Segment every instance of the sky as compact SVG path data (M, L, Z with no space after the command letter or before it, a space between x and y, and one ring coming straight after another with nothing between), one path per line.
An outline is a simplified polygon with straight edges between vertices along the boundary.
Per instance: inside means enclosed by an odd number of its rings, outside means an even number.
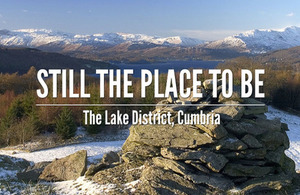
M138 33L160 36L164 37L177 35L196 38L204 40L214 40L221 39L227 36L254 29L280 29L289 26L300 26L300 1L296 0L198 0L80 0L0 0L0 29L6 29L11 30L27 28L42 28L78 34L89 34L111 32Z

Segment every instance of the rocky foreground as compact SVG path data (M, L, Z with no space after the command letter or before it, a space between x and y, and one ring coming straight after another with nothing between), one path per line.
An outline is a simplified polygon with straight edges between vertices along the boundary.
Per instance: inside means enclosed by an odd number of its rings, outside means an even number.
M171 112L174 122L179 110L184 110L185 113L197 113L201 110L206 113L218 113L221 117L221 124L204 124L182 125L176 124L172 127L171 125L135 125L130 128L130 134L120 153L107 153L100 162L86 169L86 151L80 151L65 158L46 163L38 164L17 175L22 180L33 180L59 181L75 179L83 175L100 184L115 184L119 187L110 192L114 194L129 194L134 193L147 194L248 194L262 192L270 190L281 190L285 187L292 185L295 175L295 162L285 155L284 151L289 148L289 140L286 133L288 126L278 120L268 120L264 114L267 110L267 106L243 106L243 104L254 104L261 103L253 99L241 99L238 92L234 92L232 98L226 99L220 94L217 99L213 99L211 94L212 80L206 80L201 88L196 90L203 90L204 98L180 98L176 99L171 97L159 103L153 113ZM134 192L123 185L132 182L136 183ZM204 106L210 103L218 103L221 105L214 107Z

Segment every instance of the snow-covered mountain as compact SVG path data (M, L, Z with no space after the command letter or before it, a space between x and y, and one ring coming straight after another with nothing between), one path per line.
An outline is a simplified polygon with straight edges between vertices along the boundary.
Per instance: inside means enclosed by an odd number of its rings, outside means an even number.
M282 29L278 30L263 29L265 30L253 30L242 33L236 35L230 36L222 40L214 41L206 44L204 47L214 49L232 49L237 50L242 52L255 53L264 53L275 50L291 48L291 47L300 46L300 28L293 26Z
M202 41L197 39L177 36L171 37L166 37L150 36L142 34L114 33L109 33L86 35L67 33L43 29L0 30L0 46L15 47L25 47L36 48L48 52L56 52L76 57L96 60L111 61L145 61L189 59L224 59L231 58L247 54L254 54L265 53L271 51L285 49L297 46L300 46L300 27L293 27L277 30L253 30L228 37L222 40L207 42Z
M0 45L9 46L39 47L47 45L66 45L70 44L89 45L93 46L98 45L110 45L112 46L124 43L137 44L150 44L172 46L185 46L185 47L198 45L203 43L203 41L196 39L176 36L172 37L168 37L164 38L155 36L150 36L142 34L111 33L98 34L88 35L83 35L51 31L53 30L39 29L22 29L20 30L0 30Z

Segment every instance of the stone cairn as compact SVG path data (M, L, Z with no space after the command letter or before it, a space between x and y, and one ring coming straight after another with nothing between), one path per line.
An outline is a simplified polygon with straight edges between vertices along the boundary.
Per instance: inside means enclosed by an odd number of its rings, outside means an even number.
M102 162L97 166L93 166L94 170L88 170L93 180L101 184L114 183L121 187L120 193L125 193L124 184L136 181L135 192L145 194L248 194L271 190L279 190L283 187L290 185L295 175L295 162L285 155L284 151L289 148L289 140L286 133L288 127L278 119L268 120L264 114L267 110L267 106L245 106L241 104L253 104L262 103L252 99L242 99L237 89L231 98L226 99L220 93L222 84L218 81L218 98L212 98L212 80L205 80L201 88L197 89L202 91L204 98L180 98L176 99L171 96L166 100L161 101L152 113L158 113L171 112L174 122L180 109L187 113L199 113L200 109L205 113L218 113L221 117L221 124L210 124L182 125L176 124L172 127L171 125L135 125L130 127L130 135L123 146L120 161L114 165L104 166ZM205 104L217 103L221 106L211 107L206 107ZM199 106L185 106L188 104L199 104Z

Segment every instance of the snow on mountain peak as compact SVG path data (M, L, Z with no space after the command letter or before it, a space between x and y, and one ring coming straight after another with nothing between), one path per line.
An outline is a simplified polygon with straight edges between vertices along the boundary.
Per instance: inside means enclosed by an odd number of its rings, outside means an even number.
M160 45L188 46L194 46L203 43L202 41L196 39L177 37L171 37L163 38L155 36L150 36L142 34L116 33L101 33L89 35L74 34L54 31L46 29L21 29L12 31L6 30L0 30L0 45L11 46L38 47L49 44L78 44L85 45L102 44L117 45L123 43L141 44L145 43L148 44L150 43Z
M300 28L295 26L290 26L292 27L287 27L283 29L258 29L247 31L242 33L227 37L225 39L211 42L205 46L209 48L234 49L238 49L243 52L258 53L263 53L274 50L284 49L297 46L300 46Z

